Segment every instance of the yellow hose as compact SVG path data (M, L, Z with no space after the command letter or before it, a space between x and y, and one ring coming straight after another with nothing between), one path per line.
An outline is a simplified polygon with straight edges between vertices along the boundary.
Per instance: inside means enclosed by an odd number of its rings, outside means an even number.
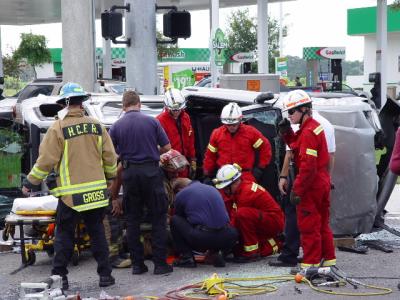
M325 290L317 287L313 285L310 281L305 278L303 278L303 282L307 283L310 287L312 289L315 291L328 294L334 295L355 296L371 296L384 295L392 293L392 290L389 288L374 286L375 285L361 284L364 286L368 288L383 291L381 292L361 292L357 293L345 292L335 292L331 290Z
M263 281L275 281L282 282L294 280L294 275L265 276L244 278L232 277L234 278L218 278L220 279L218 283L213 283L216 277L216 273L210 278L207 279L203 282L195 284L203 288L195 291L186 292L183 296L201 300L210 299L210 297L204 297L211 289L219 291L230 299L237 296L254 295L274 292L278 290L276 286L266 283L257 285L241 286L234 282ZM384 295L392 293L392 289L356 282L360 285L370 289L379 290L375 292L361 292L357 293L327 290L313 285L310 281L305 278L301 281L308 284L311 289L317 292L334 295L349 296L373 296ZM342 286L346 285L346 281L342 280L338 284ZM205 290L206 285L209 288Z

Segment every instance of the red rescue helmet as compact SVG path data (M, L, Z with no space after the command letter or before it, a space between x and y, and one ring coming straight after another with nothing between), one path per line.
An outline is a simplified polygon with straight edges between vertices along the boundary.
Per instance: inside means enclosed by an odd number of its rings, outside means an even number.
M164 153L160 156L161 167L165 170L169 172L178 172L185 168L185 167L189 165L189 163L184 155L182 155L179 151L172 149Z

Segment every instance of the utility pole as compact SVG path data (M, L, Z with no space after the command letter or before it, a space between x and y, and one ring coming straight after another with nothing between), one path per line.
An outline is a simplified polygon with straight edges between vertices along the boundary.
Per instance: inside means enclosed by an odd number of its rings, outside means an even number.
M387 0L377 0L377 31L376 35L377 39L376 58L376 68L380 75L380 90L381 108L385 105L386 101L387 93Z
M263 74L268 73L269 68L268 63L268 0L257 0L257 16L258 16L257 20L258 24L257 33L257 37L258 59L258 73Z
M216 51L213 46L213 41L216 30L219 28L219 0L210 0L210 55L210 63L211 79L211 83L212 87L215 87L217 83L220 71L216 64L215 59L215 55L214 51Z
M156 35L156 0L126 0L125 5L130 4L130 12L126 12L125 29L126 37L131 39L131 46L126 47L126 77L127 87L133 88L144 94L151 95L157 94L160 84L157 75L157 58Z
M279 57L283 57L283 4L281 1L279 4Z

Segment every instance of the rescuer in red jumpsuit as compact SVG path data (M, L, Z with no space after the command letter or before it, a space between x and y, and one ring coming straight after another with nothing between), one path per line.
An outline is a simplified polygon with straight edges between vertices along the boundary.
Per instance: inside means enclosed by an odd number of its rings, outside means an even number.
M242 177L247 180L252 181L259 181L263 173L263 169L267 166L271 159L271 146L268 140L255 128L249 125L241 124L242 114L240 107L235 103L229 103L223 109L221 115L221 121L224 125L216 129L212 132L208 146L205 155L203 165L203 170L205 177L214 177L216 170L226 164L238 164L242 170ZM258 159L255 158L258 151Z
M262 187L256 183L241 178L240 166L227 164L223 166L218 170L216 178L213 181L217 189L219 189L224 199L225 203L232 225L239 231L240 237L240 243L235 250L235 262L248 262L263 257L278 253L282 245L281 236L284 226L284 215L280 207L268 192Z
M171 88L166 91L164 100L165 108L163 112L159 115L157 117L165 131L170 141L172 149L176 150L185 156L190 165L186 168L177 174L177 177L187 177L194 178L196 171L196 159L194 143L195 143L194 132L192 128L190 117L184 110L186 102L184 97L178 89Z
M297 219L301 243L304 255L300 267L304 268L312 266L319 266L322 260L322 266L331 266L336 264L335 252L332 233L329 222L330 198L330 191L331 185L329 171L329 156L323 127L316 121L312 117L312 101L308 94L301 90L296 90L289 93L284 100L283 107L283 111L288 111L290 122L286 119L280 122L279 126L279 130L285 142L289 145L293 152L294 156L294 160L297 170L297 175L295 179L290 197L291 202L297 204ZM300 124L300 128L295 134L291 128L290 123L296 124Z

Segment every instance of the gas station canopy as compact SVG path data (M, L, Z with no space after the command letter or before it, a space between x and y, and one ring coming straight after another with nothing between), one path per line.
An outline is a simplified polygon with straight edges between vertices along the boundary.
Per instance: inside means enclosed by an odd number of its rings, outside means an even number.
M0 0L0 25L26 25L48 23L54 23L61 22L61 0ZM157 4L161 6L165 6L176 5L179 9L194 10L208 9L210 5L210 0L157 0ZM104 8L108 8L114 5L124 5L124 0L93 0L96 7L96 17L99 17ZM257 0L220 0L220 8L252 5L257 4ZM290 1L289 0L269 0L268 3Z

